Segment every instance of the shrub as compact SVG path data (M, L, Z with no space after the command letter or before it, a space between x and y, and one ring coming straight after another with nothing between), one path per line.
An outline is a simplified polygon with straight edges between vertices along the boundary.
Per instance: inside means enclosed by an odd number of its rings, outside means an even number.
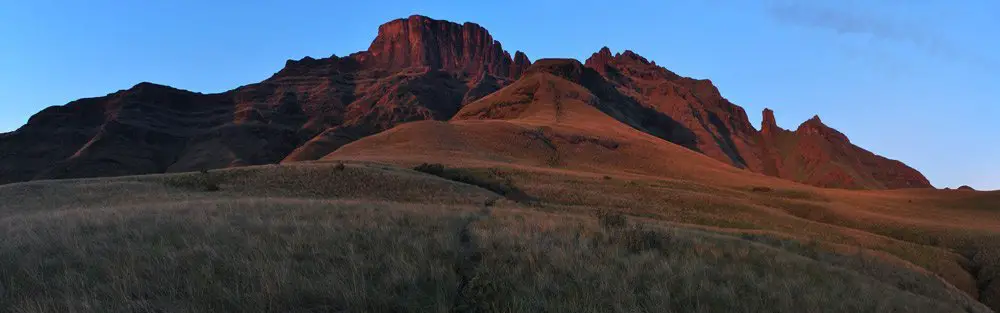
M649 229L643 224L636 224L629 226L626 216L622 215L621 213L604 210L597 211L597 216L601 225L606 231L608 235L607 240L608 243L624 246L630 253L640 253L651 250L661 250L668 246L671 237L665 234Z
M423 164L416 166L414 170L425 173L438 176L442 176L444 172L445 168L442 164L436 163L432 164L424 163Z
M762 192L764 193L768 192L772 192L773 190L772 188L768 187L757 186L752 188L752 192Z
M650 250L661 250L668 246L670 238L664 234L651 230L647 229L641 225L636 225L633 227L620 231L616 236L629 251L633 253L639 253Z
M199 180L200 182L202 191L209 192L214 192L222 190L219 185L219 179L207 171L203 171L199 176L201 176Z
M213 174L206 170L201 170L196 174L183 174L166 180L165 183L170 186L181 188L193 191L204 192L215 192L221 190L220 184L221 178L220 176Z
M484 204L485 207L490 207L494 206L499 199L500 198L492 197L486 200Z
M615 212L607 210L600 210L595 213L601 226L606 229L611 229L624 228L627 224L627 217L618 212Z

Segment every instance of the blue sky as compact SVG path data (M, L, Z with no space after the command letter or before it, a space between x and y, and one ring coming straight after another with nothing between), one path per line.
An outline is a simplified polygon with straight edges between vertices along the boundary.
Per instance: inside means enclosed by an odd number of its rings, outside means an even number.
M458 22L473 21L486 27L509 50L524 50L532 60L545 57L571 57L583 60L606 44L614 51L632 50L682 75L712 79L727 98L744 107L756 125L763 107L774 108L779 126L792 129L816 113L828 124L847 134L855 143L874 152L903 161L923 172L938 187L969 185L982 189L1000 189L1000 126L994 125L1000 114L1000 39L1000 2L989 0L946 1L932 0L836 0L566 1L190 1L90 1L6 0L0 9L0 131L14 130L40 109L84 97L101 96L146 80L198 92L218 92L262 80L281 68L287 59L344 55L367 48L381 23L415 13Z

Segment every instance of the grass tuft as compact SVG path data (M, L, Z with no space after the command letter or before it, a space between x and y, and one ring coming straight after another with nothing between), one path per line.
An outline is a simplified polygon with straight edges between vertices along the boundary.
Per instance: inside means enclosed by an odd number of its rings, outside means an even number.
M601 226L606 229L614 229L623 228L627 226L627 219L624 215L619 212L610 211L605 209L601 209L603 210L598 210L595 214Z

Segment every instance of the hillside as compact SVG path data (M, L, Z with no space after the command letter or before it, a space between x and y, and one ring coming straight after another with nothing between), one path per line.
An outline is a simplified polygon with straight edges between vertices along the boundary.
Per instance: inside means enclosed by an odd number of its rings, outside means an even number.
M450 122L426 121L405 124L347 145L321 159L326 162L373 162L412 166L425 162L438 162L462 168L488 168L544 203L542 211L563 210L579 214L610 209L630 216L738 233L765 234L808 241L826 241L837 254L859 248L875 250L881 257L926 270L968 294L996 307L998 284L993 267L998 263L995 241L998 227L997 193L919 189L892 191L854 191L808 187L775 177L778 172L759 174L733 167L695 149L673 143L677 133L669 130L678 123L670 119L638 122L636 116L649 116L645 107L620 100L617 93L576 60L542 59L533 64L517 82L462 108ZM773 170L802 174L805 169L821 175L795 177L819 186L858 187L832 184L839 182L861 183L863 188L882 189L901 176L883 172L892 169L885 164L864 162L891 162L849 144L846 137L814 118L793 132L777 128L771 115L756 140L769 140ZM856 173L858 164L882 168ZM866 181L845 174L869 173Z
M539 61L527 70L524 77L505 88L466 106L449 122L430 121L409 123L349 144L325 157L324 160L358 160L413 164L426 160L437 160L455 164L478 165L518 165L566 170L582 170L593 172L616 170L648 175L683 178L720 176L727 180L758 176L738 169L662 139L685 136L673 133L671 127L677 125L668 117L659 114L659 120L647 119L656 113L633 102L606 102L607 97L620 96L615 100L628 99L614 93L602 99L577 82L596 77L585 78L583 64L574 60L544 60ZM777 184L791 184L774 179ZM615 92L610 86L606 91Z
M409 122L431 120L520 119L517 101L550 102L561 99L534 98L522 90L544 91L549 84L581 104L555 112L559 127L617 128L611 125L581 125L611 121L602 117L574 121L595 112L565 113L591 107L634 130L702 154L735 168L818 186L855 189L932 188L924 175L898 161L890 160L851 144L847 137L816 119L805 122L794 133L779 129L765 111L765 123L759 132L750 124L744 109L726 100L710 81L682 77L628 50L615 55L606 47L584 62L550 61L533 68L569 82L552 82L550 77L529 74L532 63L524 53L516 52L512 55L480 25L469 23L460 24L416 16L384 23L368 49L343 57L289 59L285 67L266 80L218 94L201 94L146 82L102 97L82 99L40 111L18 130L0 136L0 183L50 179L165 173L317 160L352 142ZM590 133L585 141L606 135L599 130ZM532 125L545 126L553 121L539 122L537 115ZM552 163L575 166L569 159ZM663 167L648 159L649 167ZM412 153L436 153L432 151L408 151Z
M629 173L625 170L555 172L546 166L446 167L438 176L383 164L352 162L340 169L336 164L300 164L261 166L197 173L19 183L0 186L0 217L9 224L0 244L0 283L5 289L0 308L17 312L116 311L257 312L320 311L373 312L473 312L477 311L614 312L665 311L712 312L992 312L974 299L997 307L997 231L1000 211L990 205L1000 199L1000 194L957 191L846 191L780 184L782 180L736 171L744 180L675 179ZM491 190L518 190L520 197L503 196ZM680 147L675 153L694 153Z

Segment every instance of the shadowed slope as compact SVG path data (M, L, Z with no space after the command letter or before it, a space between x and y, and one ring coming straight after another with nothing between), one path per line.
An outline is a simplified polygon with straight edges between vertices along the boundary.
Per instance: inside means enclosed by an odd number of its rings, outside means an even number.
M565 124L586 124L608 122L605 120L597 121L575 118L567 118L562 115L572 114L574 110L588 110L580 115L590 116L596 113L580 106L563 106L562 102L566 99L574 100L596 109L608 116L636 129L689 148L696 150L694 134L668 116L654 110L622 94L591 69L582 66L578 61L570 59L544 59L537 62L528 69L524 78L518 81L515 87L507 88L477 102L465 106L453 119L460 120L483 119L500 119L541 120ZM524 112L529 108L540 112Z
M755 158L748 154L752 145L752 135L755 131L750 124L743 109L723 98L716 87L708 80L699 80L680 76L629 50L612 56L610 49L606 47L593 55L586 61L586 65L601 74L616 89L622 93L643 103L658 112L674 118L682 125L693 132L695 148L707 155L740 168L749 168L754 171L759 167Z

